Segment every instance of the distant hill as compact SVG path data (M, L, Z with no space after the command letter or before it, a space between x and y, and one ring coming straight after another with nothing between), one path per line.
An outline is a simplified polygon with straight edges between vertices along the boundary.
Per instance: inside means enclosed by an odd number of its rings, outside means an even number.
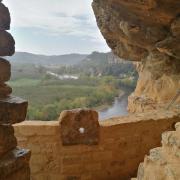
M128 61L123 61L125 60L121 59L113 54L112 52L103 53L101 52L97 52L95 51L85 57L82 62L79 63L86 64L91 64L91 63L99 65L102 64L110 64L123 63L127 64L128 63L132 63Z
M79 71L87 75L96 76L101 75L116 76L120 77L121 76L132 75L133 77L136 72L136 69L132 62L130 61L126 61L118 57L111 52L106 53L96 52L92 52L90 55L86 56L86 58L76 65L74 67L77 69L79 69ZM61 70L62 72L62 69Z
M100 76L106 76L125 77L129 76L136 77L137 75L136 69L132 62L122 60L116 56L111 52L104 53L100 52L93 52L89 55L75 54L71 54L55 56L51 56L39 55L28 53L17 52L13 57L9 58L11 62L12 66L12 78L17 79L21 77L35 79L40 79L49 71L60 75L67 74L72 74L95 77Z
M104 53L95 51L90 54L75 54L55 55L51 56L45 55L41 55L24 52L17 52L11 57L7 57L7 58L11 63L16 64L30 64L46 66L53 65L53 66L60 65L69 65L86 66L91 66L89 65L97 66L101 66L109 64L120 64L118 63L125 64L132 64L132 62L125 61L116 56L111 52Z
M60 55L54 56L56 55L50 56L44 55L40 55L24 52L16 52L12 57L8 57L6 58L12 62L10 63L16 63L31 64L48 65L73 65L77 64L87 57L87 55L85 54L72 54Z

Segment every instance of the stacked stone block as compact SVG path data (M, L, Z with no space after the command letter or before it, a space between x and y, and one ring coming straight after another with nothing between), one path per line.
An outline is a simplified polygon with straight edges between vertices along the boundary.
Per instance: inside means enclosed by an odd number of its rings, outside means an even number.
M27 109L28 103L22 99L11 95L13 89L5 83L10 79L11 75L11 64L1 56L10 56L14 54L15 50L15 43L13 37L7 31L10 27L10 16L8 8L0 2L0 180L28 180L30 177L29 161L30 157L30 150L21 149L17 147L17 141L14 135L14 131L13 124L21 122L25 120Z

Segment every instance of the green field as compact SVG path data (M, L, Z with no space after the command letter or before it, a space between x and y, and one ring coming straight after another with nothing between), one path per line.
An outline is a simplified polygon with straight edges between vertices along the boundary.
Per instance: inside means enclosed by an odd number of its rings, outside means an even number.
M112 82L112 77L105 77L100 79L94 83L89 83L81 84L84 80L77 80L74 86L72 80L68 81L52 80L48 80L45 82L44 80L22 79L17 79L8 83L12 86L14 95L19 96L29 101L29 105L28 114L27 118L35 120L39 119L42 120L53 120L57 119L61 111L69 109L77 108L90 107L96 107L101 105L110 103L113 101L114 97L118 95L119 90L115 89L116 81ZM88 80L85 81L88 82Z
M94 53L90 59L92 60L84 61L77 65L73 66L61 66L57 68L50 68L46 66L34 64L12 64L12 77L9 83L13 90L13 94L28 100L29 105L28 110L27 119L32 120L55 120L58 118L61 111L70 109L87 107L88 108L96 108L100 106L105 106L111 104L122 89L122 88L127 86L133 88L136 83L137 74L133 65L129 63L125 63L109 64L106 57L96 57L98 53ZM80 78L77 80L61 80L56 77L46 73L50 71L59 75L75 75Z
M41 81L37 79L31 79L26 78L22 79L18 79L13 81L10 81L8 84L13 87L22 87L33 86L37 86Z

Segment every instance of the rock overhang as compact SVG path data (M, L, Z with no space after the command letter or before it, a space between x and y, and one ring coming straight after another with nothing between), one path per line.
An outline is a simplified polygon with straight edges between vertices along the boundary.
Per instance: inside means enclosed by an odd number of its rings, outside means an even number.
M148 0L140 1L134 0L130 1L120 0L109 0L105 1L101 0L94 0L92 4L95 14L97 21L98 26L107 42L107 43L114 53L123 58L129 60L140 61L148 56L149 52L153 50L158 50L159 43L164 47L168 44L170 49L172 46L175 52L179 52L179 46L175 46L175 44L178 45L180 41L179 36L179 15L180 11L179 9L180 5L180 1L169 1L171 0L164 1ZM179 58L179 54L169 53L163 52L164 53L175 58ZM171 42L167 41L166 38L171 39ZM173 35L177 35L175 39L173 39Z

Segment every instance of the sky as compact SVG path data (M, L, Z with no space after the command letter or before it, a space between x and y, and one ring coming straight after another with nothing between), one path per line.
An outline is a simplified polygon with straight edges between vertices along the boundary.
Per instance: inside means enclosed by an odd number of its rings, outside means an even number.
M92 0L3 0L4 4L9 8L11 15L11 29L10 31L14 37L16 42L16 51L29 52L37 54L58 55L63 54L76 53L80 53L87 54L93 51L107 52L109 49L96 24L96 21L91 6Z

